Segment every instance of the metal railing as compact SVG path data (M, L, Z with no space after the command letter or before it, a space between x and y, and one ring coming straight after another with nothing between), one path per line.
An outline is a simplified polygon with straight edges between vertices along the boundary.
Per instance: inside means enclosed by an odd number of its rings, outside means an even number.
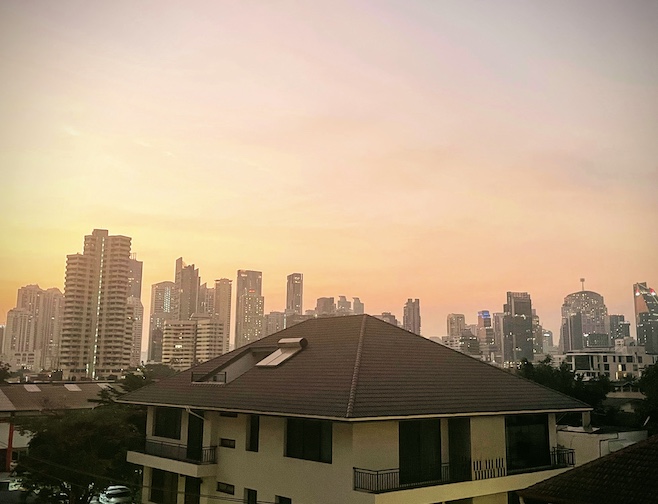
M551 466L554 468L571 467L575 465L575 453L574 449L566 448L553 448L551 451Z
M199 450L189 450L187 445L150 440L146 440L144 453L155 456L198 464L212 464L216 463L216 446L203 447Z
M468 459L451 464L441 464L440 477L409 478L414 482L404 482L405 478L400 479L400 469L371 470L360 468L353 468L354 474L354 490L372 493L381 493L395 491L403 489L425 487L474 480L481 480L502 477L512 474L569 467L575 465L575 453L573 449L563 448L553 448L550 452L551 466L531 467L508 471L506 458L502 457L472 461Z
M437 477L415 478L408 478L415 481L405 482L404 476L401 483L400 473L399 469L374 470L354 468L354 489L360 491L371 493L380 493L394 491L402 489L414 488L439 485L451 482L450 475L450 468L449 464L441 464L440 469L440 474L436 474Z

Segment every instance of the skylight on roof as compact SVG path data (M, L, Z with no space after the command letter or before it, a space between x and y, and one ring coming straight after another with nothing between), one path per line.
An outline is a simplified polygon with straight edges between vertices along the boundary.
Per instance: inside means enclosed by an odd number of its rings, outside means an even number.
M29 392L41 392L41 390L37 385L31 384L28 384L24 385L25 390Z
M78 385L74 384L64 384L65 388L70 391L81 391L81 389Z
M276 367L287 360L307 346L307 340L304 338L283 338L278 341L278 349L257 363L256 366L263 367Z

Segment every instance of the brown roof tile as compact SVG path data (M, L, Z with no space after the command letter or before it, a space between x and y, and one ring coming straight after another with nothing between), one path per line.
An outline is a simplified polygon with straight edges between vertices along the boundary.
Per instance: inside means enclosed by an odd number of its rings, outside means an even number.
M123 396L122 400L128 402L292 415L355 419L425 415L442 415L546 410L550 411L591 409L586 404L482 362L367 315L311 319L157 383ZM210 372L221 367L244 352L276 348L278 340L285 337L294 338L304 337L309 342L306 348L276 368L254 367L226 385L191 383L191 373Z
M560 504L644 504L658 502L658 436L653 436L614 453L600 458L518 492L528 502Z

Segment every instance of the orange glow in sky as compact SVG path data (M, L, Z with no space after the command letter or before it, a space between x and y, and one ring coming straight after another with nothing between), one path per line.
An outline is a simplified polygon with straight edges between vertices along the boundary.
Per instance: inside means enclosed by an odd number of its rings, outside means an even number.
M468 0L319 2L265 1L4 1L0 5L0 168L0 323L15 304L17 288L29 284L63 288L66 255L82 251L83 237L96 227L133 237L133 250L144 263L143 301L148 314L151 283L172 279L177 256L199 267L202 281L235 277L238 269L262 270L266 312L285 308L285 278L290 272L304 273L304 308L314 308L318 296L359 296L370 314L392 311L401 319L406 298L420 298L423 335L444 336L447 313L465 313L467 323L476 323L478 310L501 311L506 291L528 291L545 327L559 335L559 310L565 295L580 289L580 277L586 277L586 288L602 293L610 312L633 316L632 283L658 284L658 29L658 3L649 1L578 0L477 2Z

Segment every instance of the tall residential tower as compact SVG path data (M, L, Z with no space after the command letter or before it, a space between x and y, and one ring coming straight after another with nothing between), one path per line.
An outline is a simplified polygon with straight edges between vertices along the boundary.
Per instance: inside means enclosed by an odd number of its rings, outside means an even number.
M258 271L244 270L238 270L237 274L236 291L236 315L235 348L241 347L248 343L255 341L263 337L264 300L262 294L262 272Z
M130 367L133 333L132 322L128 305L131 238L126 236L110 236L107 230L96 229L89 235L85 236L83 253L67 256L64 299L64 309L60 350L60 365L64 372L64 379L97 378L118 375Z

